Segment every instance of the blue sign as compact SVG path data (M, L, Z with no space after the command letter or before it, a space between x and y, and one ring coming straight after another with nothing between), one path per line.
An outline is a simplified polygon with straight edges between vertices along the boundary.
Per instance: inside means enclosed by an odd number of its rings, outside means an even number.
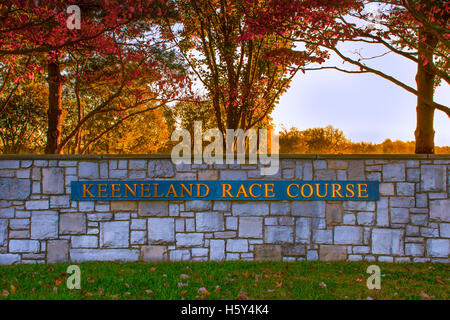
M256 201L275 201L288 200L299 201L303 200L360 201L374 201L379 200L379 181L373 181L243 181L193 181L148 180L144 181L71 181L71 199L75 201L114 201L195 200L221 200Z

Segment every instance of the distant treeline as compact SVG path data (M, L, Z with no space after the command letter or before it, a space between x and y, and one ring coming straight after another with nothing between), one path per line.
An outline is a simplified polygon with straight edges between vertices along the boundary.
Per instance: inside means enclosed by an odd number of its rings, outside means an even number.
M394 141L387 139L383 142L379 144L364 142L353 142L345 136L342 131L331 126L323 128L314 128L302 130L293 127L288 130L284 129L279 133L280 137L280 153L287 154L414 154L415 150L415 141L409 141L406 142L398 140ZM450 154L450 146L440 147L435 146L435 154Z

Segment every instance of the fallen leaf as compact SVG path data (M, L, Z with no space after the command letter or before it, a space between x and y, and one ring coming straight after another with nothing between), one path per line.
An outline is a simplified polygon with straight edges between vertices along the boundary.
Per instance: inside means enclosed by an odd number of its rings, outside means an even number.
M132 286L127 283L125 283L125 287L129 289L132 288L130 287Z
M179 282L178 285L178 287L185 287L189 285L186 283Z
M368 300L373 300L375 299L369 296L365 299Z
M57 286L60 286L62 284L62 280L57 279L55 282L56 287Z
M422 291L420 294L420 297L424 299L432 299L429 295Z
M53 292L56 292L54 293L58 292L58 288L57 287L53 287Z
M179 293L181 293L181 295L183 295L187 293L187 290L183 290Z
M146 293L149 294L153 294L153 291L148 289L149 290L145 290Z
M156 271L156 268L155 267L151 267L150 270L150 272L152 272Z
M190 277L186 274L181 274L180 277L182 279L187 279Z
M11 294L6 290L2 290L2 296L5 297L9 296Z
M16 290L16 287L14 285L10 285L10 290L12 294L14 294Z
M328 286L323 282L320 282L319 285L320 287L325 288Z
M267 292L271 293L275 291L274 289L268 289Z
M435 283L438 283L444 285L444 282L442 280L438 279L437 280L436 278Z

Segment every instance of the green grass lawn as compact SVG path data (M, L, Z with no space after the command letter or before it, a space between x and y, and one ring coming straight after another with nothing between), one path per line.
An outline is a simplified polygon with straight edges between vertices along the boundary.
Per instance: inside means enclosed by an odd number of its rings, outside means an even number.
M449 299L450 267L445 264L396 264L376 263L381 269L381 290L369 290L366 286L368 275L366 270L370 263L362 262L231 262L217 263L210 262L192 263L182 262L140 263L86 263L80 264L81 272L81 290L69 290L66 285L68 264L0 266L0 299L187 299L365 299L369 297L375 299Z

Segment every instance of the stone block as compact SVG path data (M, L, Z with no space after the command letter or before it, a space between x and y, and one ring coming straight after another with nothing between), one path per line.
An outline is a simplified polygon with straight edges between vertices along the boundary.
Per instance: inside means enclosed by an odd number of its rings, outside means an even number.
M21 259L19 254L0 254L0 265L11 265L20 263L20 259Z
M206 211L211 210L212 205L212 201L194 200L192 201L185 201L185 211Z
M149 178L169 178L174 176L175 174L174 166L172 162L168 160L149 160L148 165L148 173L147 173Z
M210 260L213 261L223 261L225 258L225 240L220 240L212 239L209 241L210 253Z
M150 244L169 243L173 243L175 240L175 236L174 232L175 228L174 218L148 218L148 240Z
M47 242L47 263L64 263L69 261L69 245L67 240L51 240Z
M8 234L8 220L2 219L0 219L0 247L5 246L7 246Z
M25 206L26 210L42 210L49 209L49 200L30 200L25 202Z
M282 255L284 256L288 256L297 257L306 256L306 245L304 244L298 244L294 245L286 245L282 247Z
M294 216L311 217L320 217L324 218L325 216L326 206L326 202L324 201L295 201L293 202L292 203L292 215Z
M450 223L441 223L440 226L440 237L446 238L450 238Z
M138 249L71 249L70 252L71 262L98 261L118 261L125 262L138 261L140 253Z
M71 240L72 246L72 248L97 248L98 246L98 238L97 236L89 235L83 235L79 236L72 236Z
M264 239L265 243L272 244L276 244L293 243L294 239L293 234L293 227L291 226L266 226L265 229L265 235Z
M336 226L334 230L334 243L337 244L355 244L353 245L362 244L363 242L363 228L355 226Z
M144 261L145 262L166 261L168 260L168 253L167 246L142 246L141 249L140 256L140 260Z
M285 201L281 202L270 202L270 215L289 215L291 212L291 207L289 202Z
M59 233L62 234L81 234L86 232L86 215L82 213L68 213L66 214L60 214L59 229Z
M173 250L171 251L170 252L170 261L188 261L191 259L191 255L189 250Z
M282 259L282 246L280 245L254 245L254 257L256 261L281 261Z
M126 212L136 211L137 209L137 202L133 201L111 201L110 207L111 209L111 211L128 211Z
M296 222L296 242L308 242L310 241L311 233L311 218L298 218Z
M58 238L58 211L33 211L31 217L31 239L51 239Z
M425 192L446 192L446 184L447 180L446 171L446 167L437 165L422 165L421 170L421 190Z
M177 248L190 247L199 247L203 246L203 233L177 233L176 236L176 244Z
M348 176L348 180L357 180L355 181L361 180L365 180L364 163L364 161L360 160L352 160L348 162L348 171L347 169Z
M263 218L257 217L240 217L239 220L239 237L242 238L262 238L263 236Z
M224 218L222 213L212 212L197 212L196 215L196 231L201 232L219 231L223 231L224 229Z
M65 194L64 168L42 168L42 192L45 194Z
M444 200L430 200L430 219L434 221L443 222L450 222L450 199L446 199Z
M98 179L99 175L99 167L98 163L94 162L86 162L82 161L84 162L79 162L78 167L78 177L81 179Z
M328 226L342 224L344 211L342 203L328 203L326 206L326 221Z
M449 249L450 247L450 240L448 239L427 239L427 255L433 257L437 257L448 258L450 253Z
M132 170L145 170L147 167L147 161L145 160L130 160L129 163L129 169Z
M37 240L14 240L14 239L9 241L9 251L12 253L35 253L40 252L40 242Z
M398 255L403 255L404 230L374 228L372 231L372 253L375 254Z
M320 244L327 244L325 243L331 244L333 239L332 238L332 230L313 230L313 234L312 232L313 238L313 243Z
M130 241L131 245L139 245L146 244L147 240L146 235L147 237L147 232L145 231L131 231L130 236Z
M167 201L147 201L145 202L139 202L139 215L142 216L158 217L167 216L169 215L169 205Z
M226 243L226 248L227 252L248 252L248 240L242 239L228 239Z
M375 216L373 212L358 212L357 215L357 222L359 225L370 226L374 224L374 220Z
M393 164L387 164L383 165L383 181L386 182L399 182L404 181L406 180L405 173L406 173L405 168L405 164L403 163L395 163Z
M30 180L26 179L0 179L0 200L26 200L30 196L31 190L31 184Z
M391 214L391 222L394 223L408 223L410 219L409 218L409 209L407 208L391 208L390 212Z
M10 207L12 208L0 208L0 219L3 218L14 218L15 210L15 208L14 208Z
M129 247L129 221L112 221L110 222L105 222L101 223L100 228L100 247L105 248L124 248Z
M218 180L219 174L217 170L199 170L198 173L198 180L202 181L203 180Z
M346 246L332 245L321 245L319 249L319 259L323 261L335 261L346 260L347 258L347 250Z
M260 202L232 202L232 209L233 215L238 216L264 216L269 214L269 205L268 203Z
M70 196L51 196L50 199L50 208L70 208Z
M405 253L406 255L417 256L424 256L424 246L423 244L413 243L406 243L405 246Z

